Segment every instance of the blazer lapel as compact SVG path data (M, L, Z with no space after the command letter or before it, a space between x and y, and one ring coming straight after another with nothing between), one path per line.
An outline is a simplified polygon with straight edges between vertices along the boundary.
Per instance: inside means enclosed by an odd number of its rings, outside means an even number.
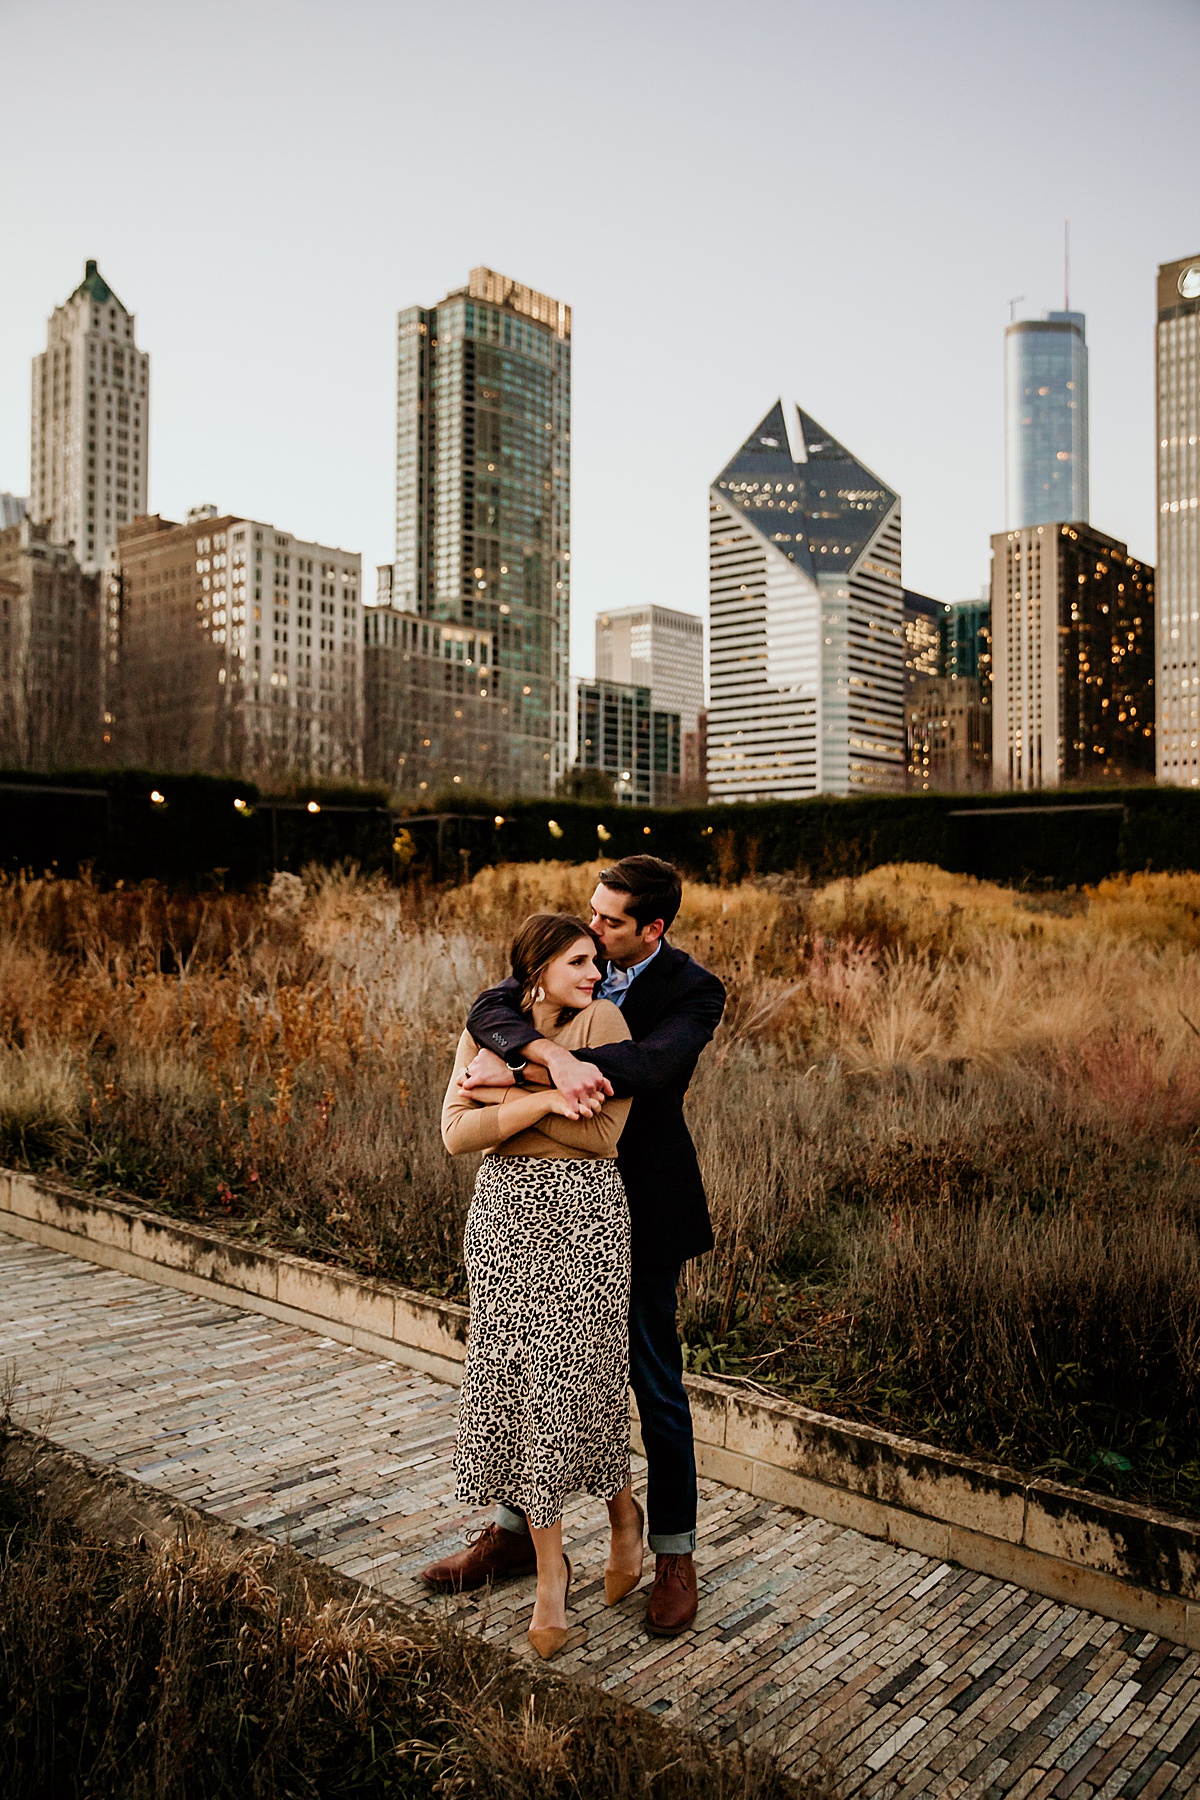
M633 981L627 992L622 1011L633 1037L637 1037L652 1021L663 998L664 989L668 986L680 963L686 960L685 954L664 941L658 954L647 969Z

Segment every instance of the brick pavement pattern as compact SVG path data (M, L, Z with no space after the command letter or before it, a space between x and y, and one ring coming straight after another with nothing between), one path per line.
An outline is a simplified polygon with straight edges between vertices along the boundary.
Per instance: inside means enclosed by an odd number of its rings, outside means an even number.
M556 1665L724 1740L740 1730L800 1772L821 1756L846 1800L954 1800L1005 1795L1010 1800L1147 1800L1200 1793L1200 1655L985 1576L942 1564L708 1481L701 1483L698 1629L680 1640L652 1641L639 1628L645 1589L610 1610L603 1605L604 1508L587 1500L571 1507L563 1528L577 1564L572 1641ZM159 1287L0 1234L0 1361L15 1368L20 1409L54 1441L277 1541L282 1539L415 1608L451 1610L490 1639L524 1655L532 1582L509 1584L490 1595L431 1601L417 1580L424 1562L458 1545L481 1515L465 1516L452 1499L455 1391L427 1377L283 1323Z

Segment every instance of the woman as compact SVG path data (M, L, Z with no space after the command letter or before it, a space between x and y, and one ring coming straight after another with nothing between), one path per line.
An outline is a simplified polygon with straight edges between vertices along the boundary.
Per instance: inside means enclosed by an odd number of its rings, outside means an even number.
M456 1456L457 1498L474 1506L500 1501L526 1515L537 1558L537 1595L528 1637L546 1659L567 1641L566 1602L572 1569L562 1551L561 1514L568 1495L583 1490L606 1500L612 1534L605 1589L610 1604L636 1586L641 1577L643 1516L630 1487L628 1396L629 1223L626 1198L614 1157L630 1101L611 1099L580 1112L552 1087L510 1087L462 1093L458 1079L479 1048L464 1031L443 1106L441 1135L450 1154L485 1151L464 1236L471 1314ZM572 1049L624 1040L630 1032L614 1004L592 999L598 980L597 941L579 918L539 912L526 921L512 942L511 966L522 992L522 1007L542 1035Z

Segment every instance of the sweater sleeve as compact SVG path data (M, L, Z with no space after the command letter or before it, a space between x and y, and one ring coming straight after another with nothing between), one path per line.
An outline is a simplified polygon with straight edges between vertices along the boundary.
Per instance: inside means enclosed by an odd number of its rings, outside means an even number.
M570 1120L552 1113L542 1120L538 1128L542 1134L565 1146L597 1156L612 1157L628 1117L630 1100L617 1098L606 1100L599 1113L590 1119ZM594 1003L588 1014L583 1045L576 1054L585 1055L592 1047L629 1041L629 1029L619 1009L611 1001L601 1000Z
M459 1040L454 1066L443 1102L441 1121L441 1135L446 1149L452 1156L489 1149L509 1134L500 1128L501 1105L485 1105L476 1101L458 1086L459 1078L475 1054L477 1044L465 1030Z

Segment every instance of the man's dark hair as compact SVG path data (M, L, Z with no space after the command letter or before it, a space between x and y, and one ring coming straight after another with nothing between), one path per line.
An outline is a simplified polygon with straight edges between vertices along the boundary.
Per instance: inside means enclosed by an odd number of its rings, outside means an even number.
M600 874L599 881L603 886L626 896L625 909L642 930L657 918L663 921L664 932L668 929L678 913L682 897L682 882L679 872L671 863L649 855L637 854L624 858Z

